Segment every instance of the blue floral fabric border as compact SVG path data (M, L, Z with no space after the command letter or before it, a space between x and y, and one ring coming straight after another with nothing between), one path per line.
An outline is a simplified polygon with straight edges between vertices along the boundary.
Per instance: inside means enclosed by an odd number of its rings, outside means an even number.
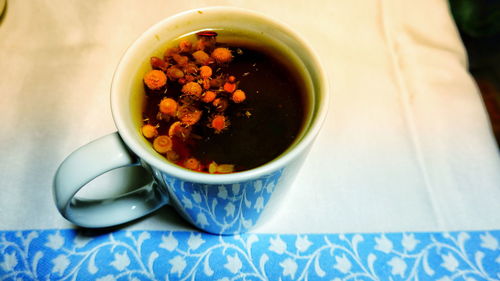
M462 232L339 234L248 234L232 236L220 236L196 232L175 231L171 232L157 231L118 231L103 233L73 230L30 230L26 231L0 231L0 280L98 280L102 281L121 280L217 280L225 281L240 280L436 280L444 281L455 280L500 280L500 230Z

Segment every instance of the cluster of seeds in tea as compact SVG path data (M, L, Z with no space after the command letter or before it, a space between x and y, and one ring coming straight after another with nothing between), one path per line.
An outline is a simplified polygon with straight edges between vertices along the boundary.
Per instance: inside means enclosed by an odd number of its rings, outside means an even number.
M191 170L212 173L229 173L253 168L272 160L284 151L293 141L300 131L304 117L304 95L300 93L301 88L295 76L290 74L286 67L267 54L245 46L236 44L224 44L217 41L217 34L212 31L198 32L195 39L184 39L179 42L178 46L166 49L163 58L151 57L150 62L152 69L144 75L143 79L146 92L146 105L143 115L142 135L152 143L154 149L172 162Z

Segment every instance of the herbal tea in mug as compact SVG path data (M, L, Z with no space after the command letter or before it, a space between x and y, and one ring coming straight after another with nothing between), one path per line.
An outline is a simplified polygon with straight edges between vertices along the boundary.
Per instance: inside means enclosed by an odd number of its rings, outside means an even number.
M141 133L152 145L155 151L163 155L167 160L190 170L208 173L231 173L255 168L273 160L287 150L299 138L309 113L309 101L303 76L297 66L275 47L221 30L214 31L206 30L183 36L165 48L160 55L150 57L150 67L143 76L145 95Z
M54 199L59 212L71 222L84 227L107 227L133 221L166 205L172 206L180 215L197 228L214 234L234 234L246 232L273 214L298 173L327 115L328 99L328 79L318 57L308 43L290 28L268 17L249 10L230 7L211 7L183 12L165 19L148 29L128 48L117 67L111 86L111 111L118 131L102 137L74 151L61 164L54 178ZM116 169L129 166L146 171L141 183L135 190L118 196L103 198L90 190L91 198L80 196L79 192L93 179ZM108 174L112 183L125 184L119 173Z

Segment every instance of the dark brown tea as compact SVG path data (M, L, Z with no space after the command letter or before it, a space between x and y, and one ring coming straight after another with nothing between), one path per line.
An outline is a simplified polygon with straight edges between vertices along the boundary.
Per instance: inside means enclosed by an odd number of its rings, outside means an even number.
M152 143L155 150L164 155L170 161L192 170L214 173L228 173L251 169L262 165L278 157L298 138L304 126L309 102L303 80L296 69L274 55L270 50L241 42L221 43L217 41L215 32L208 31L199 34L196 42L182 40L177 47L166 50L164 58L151 58L151 66L157 72L150 71L144 78L146 93L146 106L143 113L144 125L142 130L145 137Z

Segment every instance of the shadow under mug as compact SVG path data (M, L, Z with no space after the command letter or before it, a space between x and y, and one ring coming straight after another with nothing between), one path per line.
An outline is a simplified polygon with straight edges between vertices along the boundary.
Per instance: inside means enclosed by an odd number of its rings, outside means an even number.
M283 198L283 193L289 188L323 123L327 111L328 85L326 76L318 58L306 42L287 26L263 15L243 9L227 7L212 7L187 11L166 19L153 26L144 33L131 45L122 58L113 77L111 92L111 103L113 116L118 132L105 136L79 148L67 157L60 166L54 178L54 195L57 208L65 218L77 225L94 228L118 225L144 216L167 204L173 206L180 215L193 225L207 232L219 234L234 234L248 231L272 212ZM191 171L170 163L152 149L140 132L142 109L135 101L140 100L142 81L138 81L137 70L149 62L149 58L155 50L160 50L167 43L185 34L208 29L222 30L227 29L258 38L263 44L267 42L276 46L300 67L307 85L310 107L305 126L297 140L279 157L259 167L250 170L228 174L209 174ZM115 169L134 165L144 167L152 176L150 181L143 186L120 196L103 199L85 199L78 194L80 189L97 177Z

